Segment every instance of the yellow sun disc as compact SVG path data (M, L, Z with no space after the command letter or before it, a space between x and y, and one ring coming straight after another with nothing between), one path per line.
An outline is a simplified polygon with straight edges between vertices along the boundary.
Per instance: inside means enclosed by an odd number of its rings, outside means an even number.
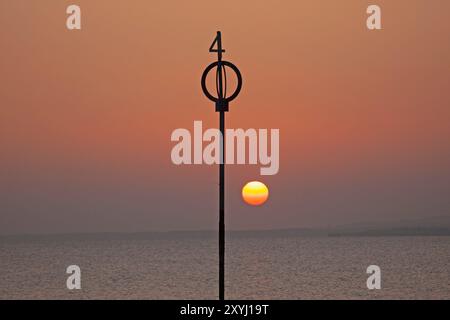
M264 183L257 181L253 181L249 182L243 187L242 192L242 196L244 201L248 204L256 206L265 203L268 198L269 192L267 187Z

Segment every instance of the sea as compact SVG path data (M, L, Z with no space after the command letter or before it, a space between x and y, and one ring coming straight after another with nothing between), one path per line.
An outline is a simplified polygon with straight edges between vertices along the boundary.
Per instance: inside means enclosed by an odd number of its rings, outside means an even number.
M225 299L450 299L450 236L302 236L279 233L241 233L227 234L226 245ZM50 235L46 236L13 236L0 238L0 299L218 299L218 245L216 233L212 232L182 233L170 233ZM380 268L381 289L367 289L367 279L372 275L367 273L367 268L373 264ZM73 265L79 266L81 289L68 289L67 280L71 275L66 269Z

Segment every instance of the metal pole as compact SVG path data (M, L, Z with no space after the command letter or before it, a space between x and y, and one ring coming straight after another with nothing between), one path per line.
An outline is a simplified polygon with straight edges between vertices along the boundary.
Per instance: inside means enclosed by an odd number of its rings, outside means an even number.
M220 144L219 187L220 185L219 197L219 281L219 300L225 300L225 211L224 207L225 199L225 191L224 187L225 183L225 114L228 110L229 102L235 99L241 90L242 84L242 77L238 68L230 62L222 60L222 53L226 51L222 49L221 34L219 30L215 39L211 45L209 51L212 52L217 52L218 60L210 64L205 70L202 75L201 82L202 89L207 98L215 102L216 112L219 112L220 118L220 134L221 132ZM237 78L237 86L233 94L227 97L226 94L226 77L225 66L232 69L235 73ZM206 78L208 74L214 68L216 68L216 85L217 97L213 96L208 90L206 86ZM217 49L213 49L215 44L217 44Z
M220 115L220 120L221 144L221 155L220 157L221 161L219 169L220 190L219 195L219 300L225 300L225 220L225 215L224 204L225 192L224 188L225 180L224 182L225 164L225 112L221 110Z

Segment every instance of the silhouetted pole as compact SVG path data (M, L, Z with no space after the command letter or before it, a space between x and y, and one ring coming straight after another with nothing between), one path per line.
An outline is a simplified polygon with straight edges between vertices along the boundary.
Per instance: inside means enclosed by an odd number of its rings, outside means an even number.
M211 63L205 70L202 76L201 83L203 91L208 98L215 102L216 112L219 112L219 126L221 134L220 145L219 184L219 271L219 300L225 300L225 208L225 121L225 114L228 110L228 103L237 97L242 87L242 77L237 67L233 64L227 61L222 61L222 53L226 51L222 49L221 33L219 30L216 37L209 50L211 52L217 52L218 56L218 61ZM226 95L227 85L226 72L225 67L229 67L236 73L237 79L237 86L234 93L228 97ZM206 86L206 78L208 74L213 68L216 68L216 84L217 98L210 94ZM215 44L218 49L213 49Z
M221 153L220 158L223 160L219 167L219 182L220 186L219 197L219 300L224 300L225 283L225 211L224 207L225 193L224 187L225 181L225 152L224 148L225 144L225 112L220 110L220 130L222 137L221 149Z

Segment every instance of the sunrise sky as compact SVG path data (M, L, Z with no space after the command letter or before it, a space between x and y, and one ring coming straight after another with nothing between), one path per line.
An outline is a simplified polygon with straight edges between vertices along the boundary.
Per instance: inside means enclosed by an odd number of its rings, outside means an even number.
M257 1L174 1L120 0L32 1L0 1L0 234L215 229L217 224L218 171L216 166L174 166L170 159L170 133L177 128L192 128L194 120L202 120L205 128L218 126L218 117L211 102L204 97L200 85L201 72L216 58L207 51L217 31L221 29L226 58L239 66L244 79L242 93L231 105L227 118L227 128L280 128L280 172L274 176L259 176L259 165L227 167L226 219L228 229L258 229L339 225L353 222L389 220L450 214L450 2L446 0L348 1L321 0ZM253 180L263 181L270 188L270 198L263 206L253 207L242 202L241 191L244 184ZM66 7L74 2L82 8L82 31L66 30ZM370 31L365 27L368 4L378 4L382 10L382 30Z

